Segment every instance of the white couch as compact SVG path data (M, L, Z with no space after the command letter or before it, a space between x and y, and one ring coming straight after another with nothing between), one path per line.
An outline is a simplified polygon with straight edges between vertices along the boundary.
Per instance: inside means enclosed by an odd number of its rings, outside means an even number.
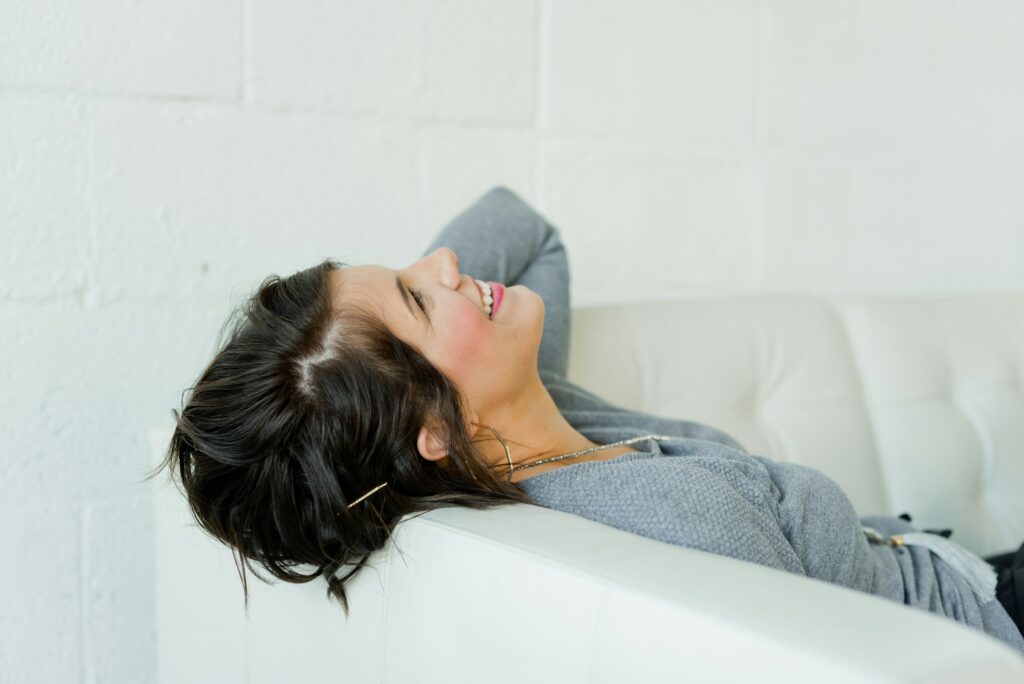
M648 539L568 514L525 504L485 511L446 508L403 523L387 548L350 584L351 618L324 597L324 586L251 583L250 617L243 614L241 586L229 552L192 528L179 492L164 484L156 489L158 649L162 684L209 682L475 683L673 681L955 682L1024 681L1024 659L996 639L944 617L808 578ZM984 556L1018 547L1024 534L1024 294L886 298L820 298L784 293L609 306L574 310L569 378L620 406L708 423L733 435L749 452L814 466L840 483L861 515L910 513L917 528L953 528L953 540ZM161 453L169 433L163 428L152 432L154 452Z

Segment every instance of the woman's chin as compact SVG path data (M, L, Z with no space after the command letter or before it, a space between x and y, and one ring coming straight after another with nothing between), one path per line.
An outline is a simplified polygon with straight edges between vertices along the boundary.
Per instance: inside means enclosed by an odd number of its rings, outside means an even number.
M543 298L535 292L523 285L518 284L505 290L502 300L493 320L497 323L507 325L513 325L519 328L528 327L530 318L535 320L538 333L542 331L545 314L545 307Z

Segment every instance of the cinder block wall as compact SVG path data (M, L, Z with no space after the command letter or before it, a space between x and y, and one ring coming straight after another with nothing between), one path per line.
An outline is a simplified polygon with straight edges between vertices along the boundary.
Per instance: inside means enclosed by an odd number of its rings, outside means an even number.
M366 0L329 3L304 0L0 1L0 517L0 671L5 682L147 682L156 679L151 493L139 480L153 461L145 434L170 421L170 412L211 355L226 313L268 273L288 274L324 257L401 267L417 257L443 222L496 183L509 186L541 209L561 228L571 256L575 305L741 291L892 292L1024 290L1024 92L1018 86L1024 67L1024 4L1010 0L960 2L817 0L590 0Z

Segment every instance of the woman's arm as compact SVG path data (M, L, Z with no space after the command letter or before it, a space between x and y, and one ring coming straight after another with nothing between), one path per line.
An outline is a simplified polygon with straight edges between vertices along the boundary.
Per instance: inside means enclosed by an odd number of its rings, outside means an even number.
M441 247L449 247L458 255L460 272L482 280L494 280L510 286L521 284L540 295L545 305L545 317L542 338L538 355L538 368L565 378L568 364L571 306L569 296L569 269L567 255L558 230L547 222L544 217L509 189L499 186L487 192L445 226L423 254L427 254Z

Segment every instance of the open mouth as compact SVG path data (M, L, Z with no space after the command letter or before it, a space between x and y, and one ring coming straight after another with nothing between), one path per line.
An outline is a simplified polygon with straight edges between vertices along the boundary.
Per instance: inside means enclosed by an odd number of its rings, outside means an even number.
M492 302L491 309L491 319L493 320L503 301L505 288L502 284L492 281L487 281L487 283L491 289Z
M474 278L473 281L477 288L480 295L485 316L487 316L489 320L493 320L504 294L504 286L494 281L482 281Z

